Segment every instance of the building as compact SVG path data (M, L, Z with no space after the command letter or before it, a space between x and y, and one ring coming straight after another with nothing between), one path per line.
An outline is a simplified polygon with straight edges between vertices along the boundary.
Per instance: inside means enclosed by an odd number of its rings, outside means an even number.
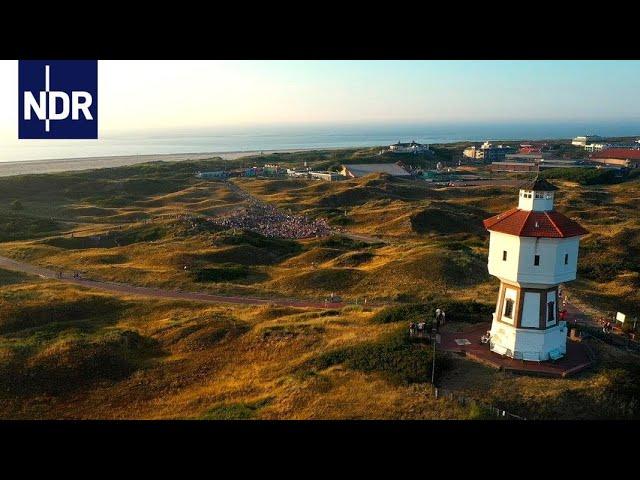
M463 150L463 155L464 157L476 160L480 160L484 159L484 151L481 149L474 146L472 146Z
M595 135L586 135L584 136L578 136L572 139L572 145L581 147L585 147L585 145L600 141L603 139L599 136Z
M490 334L490 347L493 352L524 361L538 361L555 360L566 354L567 326L558 317L558 284L576 279L579 241L588 232L576 222L554 210L554 195L557 188L545 180L536 179L520 188L518 207L484 220L484 226L490 233L488 272L500 280L500 287Z
M397 163L383 163L379 164L354 164L342 165L341 175L346 177L355 178L361 177L375 173L385 173L397 177L410 177L412 173L410 173Z
M595 153L590 156L590 161L609 166L615 166L631 168L636 168L640 167L640 149L636 148L609 148Z
M223 179L228 177L229 173L225 171L211 171L207 172L197 172L196 175L197 178L201 178L205 179L210 178L214 178Z
M332 181L336 181L340 180L344 178L341 174L337 172L323 171L310 171L308 174L310 178L318 179L331 182Z
M288 167L286 171L288 176L293 177L297 177L308 178L310 169L306 167L302 168L296 168L292 169Z
M402 143L398 141L397 143L389 146L388 151L395 153L415 153L413 154L421 153L429 151L429 145L417 143L418 142L413 141L409 143Z
M518 153L523 154L542 154L542 151L543 145L521 144Z
M554 168L593 168L593 166L585 164L584 160L580 159L546 159L542 158L538 163L541 171L542 170Z
M611 144L605 143L590 143L592 144L588 144L584 145L584 149L587 151L592 152L600 151L604 149L612 147L611 146Z
M511 147L504 147L501 145L484 151L484 161L487 162L500 161L505 159L506 155L511 153L515 150Z
M504 161L509 162L536 162L542 160L543 154L539 152L531 152L529 153L514 153L505 155Z
M493 172L534 172L538 171L538 163L528 162L509 162L505 161L503 162L492 162L489 168Z
M286 173L286 170L282 168L277 164L265 164L263 167L262 171L264 175L268 176L272 176L283 175Z
M513 153L515 149L511 147L502 145L494 146L486 140L480 147L473 146L466 148L463 152L463 156L477 160L482 160L486 162L500 161L504 159L507 154Z
M583 160L555 159L539 159L541 160L529 161L516 161L494 162L489 166L492 172L533 172L556 168L594 168L593 165L586 165Z

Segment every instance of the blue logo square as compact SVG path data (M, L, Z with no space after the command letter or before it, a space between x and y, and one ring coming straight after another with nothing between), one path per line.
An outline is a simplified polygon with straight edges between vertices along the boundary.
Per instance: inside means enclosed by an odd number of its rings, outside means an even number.
M19 60L19 139L98 139L98 129L97 60Z

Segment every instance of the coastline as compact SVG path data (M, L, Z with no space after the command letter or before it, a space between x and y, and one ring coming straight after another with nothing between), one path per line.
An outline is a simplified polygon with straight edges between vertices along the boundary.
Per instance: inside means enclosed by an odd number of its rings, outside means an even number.
M60 158L0 162L0 177L30 174L38 174L55 173L127 166L156 161L167 161L171 162L178 161L199 160L219 157L225 160L230 160L263 153L267 154L280 153L290 153L308 151L344 150L352 147L331 147L327 148L308 148L286 149L215 152L193 153L126 155Z

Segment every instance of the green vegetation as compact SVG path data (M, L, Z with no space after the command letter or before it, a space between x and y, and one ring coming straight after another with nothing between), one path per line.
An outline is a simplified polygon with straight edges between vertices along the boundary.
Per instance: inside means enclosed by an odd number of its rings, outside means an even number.
M432 349L429 347L411 342L405 329L398 330L376 342L365 343L352 347L348 347L334 350L315 358L306 364L304 368L321 371L338 364L342 364L351 369L367 372L380 372L388 376L391 381L407 384L428 382L431 378ZM448 362L446 356L436 356L436 370L440 373L447 368Z
M270 400L269 398L247 403L240 403L224 404L210 409L202 415L201 419L206 420L241 420L254 419L262 408L269 404Z
M493 305L481 303L473 301L451 301L453 300L433 301L426 303L402 305L387 307L377 312L372 318L372 322L382 324L400 322L426 322L430 329L435 316L435 309L440 308L445 311L447 321L468 323L487 322L491 315L494 309Z
M36 353L27 356L25 349L14 347L4 348L5 361L0 364L0 389L22 395L37 393L45 393L57 395L87 386L97 380L118 380L126 377L138 369L143 358L158 354L156 343L133 331L110 331L96 336L78 335L64 338L51 344Z
M243 265L234 265L230 264L224 266L198 269L192 272L196 282L227 282L247 278L250 273L250 269Z
M31 277L24 273L5 270L0 268L0 287L28 281Z
M513 187L441 188L382 174L336 182L237 178L227 182L197 179L193 172L274 161L289 166L335 167L341 163L403 160L412 164L456 163L464 143L437 147L433 157L378 155L378 148L268 155L230 161L160 162L96 171L0 178L0 255L97 279L180 290L251 296L322 299L335 292L349 305L337 310L266 306L215 305L104 295L59 282L0 270L0 418L483 418L486 412L425 394L430 377L431 348L406 336L408 322L432 321L436 307L445 309L448 329L490 320L499 283L486 272L488 237L481 220L515 205L518 196ZM556 201L559 211L580 220L591 233L582 240L578 280L567 286L569 296L599 311L626 311L630 317L640 306L640 225L636 203L640 195L640 181L633 172L620 183L605 170L543 171L560 187ZM442 387L530 418L637 418L638 361L630 352L597 345L599 366L569 380L506 375L456 356L438 355L438 381ZM310 217L324 217L344 229L331 237L300 240L271 239L249 231L223 229L206 220L244 205L247 200L238 188L279 208ZM484 174L484 167L467 166L474 173Z
M624 179L616 170L608 169L566 168L557 168L555 169L550 169L540 174L541 178L552 179L559 179L577 182L583 185L595 185L621 183Z
M5 212L0 214L0 242L14 241L18 240L38 238L57 233L60 229L60 225L55 221L51 219L22 214Z

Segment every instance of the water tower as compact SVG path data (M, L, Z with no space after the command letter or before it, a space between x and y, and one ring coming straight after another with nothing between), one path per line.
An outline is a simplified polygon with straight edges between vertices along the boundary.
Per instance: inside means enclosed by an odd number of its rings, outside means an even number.
M517 359L532 361L543 361L560 358L566 353L567 330L565 322L560 322L558 316L558 284L575 280L578 260L579 240L588 232L579 224L554 210L554 194L557 188L545 180L536 179L520 188L518 207L484 220L484 225L490 233L488 268L490 274L499 278L501 283L491 329L490 349L496 353Z

